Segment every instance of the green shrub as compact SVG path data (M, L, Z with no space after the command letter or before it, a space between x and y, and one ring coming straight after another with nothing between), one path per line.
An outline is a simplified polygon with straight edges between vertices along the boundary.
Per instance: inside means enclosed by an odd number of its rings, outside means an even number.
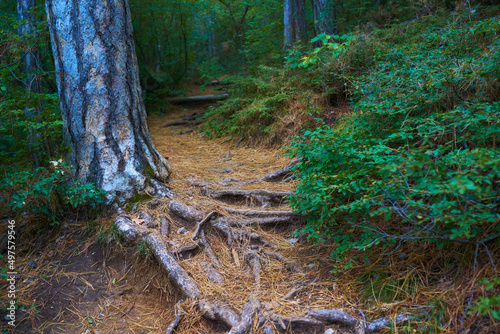
M374 63L366 66L367 72L351 72L349 80L354 113L334 127L324 126L308 132L292 146L292 154L303 157L302 163L296 167L301 180L292 204L297 211L307 215L309 222L305 229L311 238L319 240L334 239L338 246L333 256L339 258L350 249L365 250L378 243L388 246L401 242L431 241L443 246L452 241L474 243L495 238L500 231L500 215L499 206L500 150L497 143L500 130L499 76L500 52L500 19L496 18L475 21L459 16L450 23L443 18L435 28L426 24L437 21L436 17L414 23L417 27L405 28L409 35L404 35L398 27L373 37L358 49L370 50ZM393 34L398 34L397 44Z
M54 224L59 217L68 211L81 206L89 206L94 209L99 203L103 203L105 199L105 192L89 183L83 183L73 180L71 176L72 172L69 166L61 161L53 161L53 170L42 167L37 168L34 172L24 170L17 172L13 172L8 176L2 179L0 183L0 190L9 199L2 198L0 201L6 202L5 206L16 214L28 213L33 214L41 214L49 217Z

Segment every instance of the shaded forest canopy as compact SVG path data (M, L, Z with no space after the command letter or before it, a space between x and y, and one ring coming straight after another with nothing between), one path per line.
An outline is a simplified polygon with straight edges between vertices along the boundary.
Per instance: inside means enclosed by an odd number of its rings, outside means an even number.
M224 138L238 145L261 147L282 147L285 154L302 160L292 169L298 180L296 191L290 198L292 208L307 221L294 235L310 242L335 245L330 259L335 267L331 275L349 275L367 305L376 301L418 303L425 299L427 309L419 319L422 332L455 332L466 328L472 332L494 332L500 321L500 280L498 274L500 243L500 3L495 0L472 1L436 0L407 1L377 0L369 1L227 0L129 0L143 97L149 114L168 114L172 107L167 98L185 95L195 87L199 92L216 80L230 97L210 107L199 130L209 139ZM6 217L30 215L55 227L71 212L92 218L101 211L107 194L93 184L72 178L72 167L64 161L69 146L64 143L54 64L43 2L30 9L30 15L19 21L15 0L0 3L0 204ZM467 272L468 279L459 283L464 289L460 295L440 296L431 292L424 298L416 295L445 277L455 283ZM417 254L435 254L435 260L425 263L419 262ZM36 63L28 70L31 55Z

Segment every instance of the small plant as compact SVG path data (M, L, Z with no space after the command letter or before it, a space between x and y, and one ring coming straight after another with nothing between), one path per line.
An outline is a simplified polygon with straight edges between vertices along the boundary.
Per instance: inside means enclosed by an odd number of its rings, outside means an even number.
M500 286L500 276L496 276L491 280L486 279L482 279L478 282L486 285L485 290L490 291L494 290L497 291L497 294L488 296L479 297L479 300L475 302L475 305L470 313L476 313L480 315L489 315L496 319L496 320L500 320L500 296L498 293L498 289Z
M137 247L136 254L148 256L152 255L152 252L150 248L147 244L147 243L143 241L139 243L138 243Z
M57 218L68 209L73 209L83 206L94 208L105 200L105 192L88 183L83 183L72 179L71 168L61 160L52 162L53 169L49 169L42 167L37 168L33 172L27 171L12 172L8 177L3 178L0 186L0 190L6 191L9 195L10 200L7 201L7 207L11 208L15 213L29 212L35 214L44 214L49 216L53 222L57 222Z

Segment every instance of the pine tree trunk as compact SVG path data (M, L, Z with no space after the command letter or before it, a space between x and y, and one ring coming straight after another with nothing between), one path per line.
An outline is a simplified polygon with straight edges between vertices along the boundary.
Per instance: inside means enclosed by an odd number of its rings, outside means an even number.
M33 45L33 39L31 35L36 32L36 18L34 14L29 12L35 8L36 0L17 0L17 19L23 22L18 26L18 33L20 37L24 39L26 50L22 60L22 67L24 88L28 97L32 94L42 93L41 77L36 73L39 66L39 53L36 45ZM31 159L34 167L39 167L40 163L40 148L41 136L32 127L28 131L28 137L27 141L31 152ZM25 109L25 116L30 119L34 120L40 114L41 110L40 106L28 105Z
M285 0L284 9L284 44L285 48L287 48L298 42L304 42L307 38L307 34L305 18L305 11L304 0Z
M333 35L337 33L337 25L335 11L335 5L334 0L311 0L313 9L314 25L315 35L318 35L322 33L329 35ZM318 41L315 46L320 46L322 42Z
M110 198L127 198L147 187L150 179L166 181L171 171L168 162L156 149L152 141L146 119L146 111L142 100L129 6L128 0L101 1L87 0L46 0L46 7L56 68L57 81L64 127L65 142L72 148L69 159L76 169L76 177L87 182L91 182L110 193Z
M41 92L41 82L40 77L36 75L36 71L39 59L37 47L32 45L27 45L27 51L23 58L23 69L25 81L25 87L28 93L37 93ZM18 33L21 37L33 34L36 30L36 26L35 15L29 12L35 7L36 0L17 0L17 12L18 20L24 21L18 28Z

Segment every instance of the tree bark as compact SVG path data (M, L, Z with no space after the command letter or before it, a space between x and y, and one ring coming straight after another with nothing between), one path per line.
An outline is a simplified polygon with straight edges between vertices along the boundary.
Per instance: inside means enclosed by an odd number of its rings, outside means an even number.
M41 93L41 81L40 77L36 75L36 71L39 61L39 55L36 46L30 45L26 45L27 52L23 57L23 70L25 81L25 88L28 93ZM18 28L18 33L20 37L27 36L36 32L36 19L34 14L29 12L35 8L36 0L17 0L17 14L18 20L23 21Z
M32 94L42 93L41 77L36 73L39 66L39 54L36 41L34 45L32 36L36 31L36 19L35 14L29 12L35 8L36 0L17 0L17 17L19 21L22 21L18 28L18 35L25 40L26 51L22 59L22 67L24 88L28 97ZM40 166L40 143L41 139L39 134L31 127L28 132L28 141L31 152L31 159L35 167ZM40 106L28 105L25 109L25 117L32 119L38 116L41 110Z
M285 0L284 11L284 44L285 48L287 48L298 42L302 42L306 41L307 37L306 23L305 18L305 7L304 0Z
M314 30L316 36L322 33L329 35L333 35L337 33L337 26L335 10L335 4L334 0L311 0L312 4L314 21ZM315 46L320 46L322 42L318 41Z
M141 93L129 5L128 0L103 1L87 0L46 0L46 8L56 69L56 74L64 128L64 137L72 152L68 158L76 168L75 176L84 181L93 183L110 194L109 199L117 198L127 198L148 186L148 179L167 180L170 172L170 167L167 161L156 149L152 141L146 119L146 113Z

